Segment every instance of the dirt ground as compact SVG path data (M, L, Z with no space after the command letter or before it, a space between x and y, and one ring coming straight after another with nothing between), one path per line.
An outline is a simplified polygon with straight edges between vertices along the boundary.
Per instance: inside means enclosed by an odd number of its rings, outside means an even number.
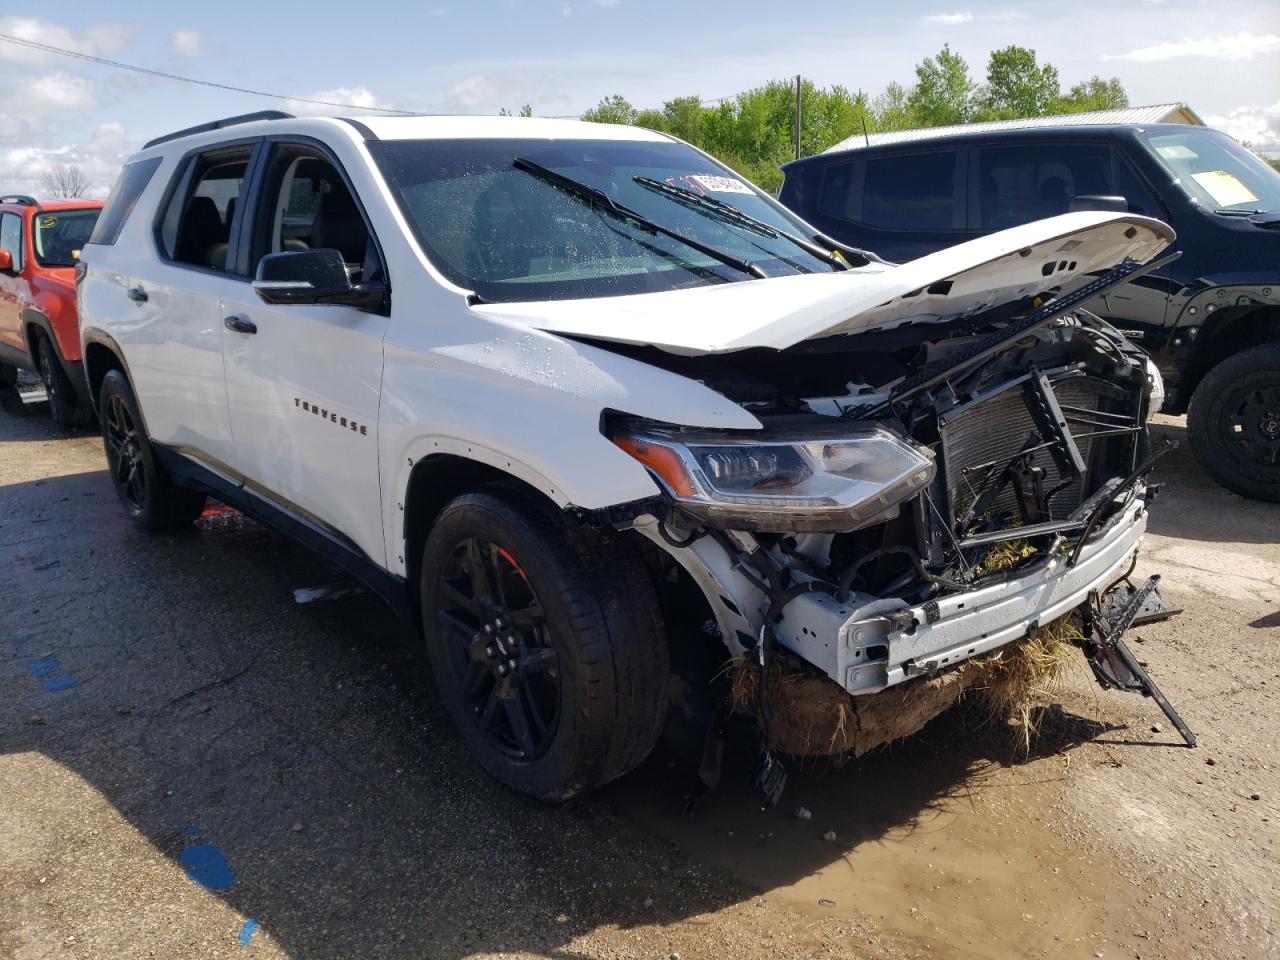
M362 593L300 606L292 591L338 580L314 558L239 515L210 516L184 536L150 539L129 527L109 485L96 435L58 435L37 403L20 416L0 412L0 958L22 960L50 957L545 958L1259 958L1276 956L1280 910L1280 507L1247 502L1212 485L1182 449L1158 469L1162 489L1138 574L1163 573L1166 598L1187 609L1178 619L1138 630L1132 646L1201 739L1188 751L1150 700L1099 691L1081 668L1045 707L1042 737L1027 757L1004 734L979 731L963 711L945 716L912 740L839 767L825 762L794 770L781 807L762 813L747 787L748 752L731 750L724 783L689 819L680 814L689 776L663 753L591 799L561 809L529 803L494 785L471 762L431 696L418 690L409 639L387 611ZM1160 438L1184 440L1182 420L1161 418Z

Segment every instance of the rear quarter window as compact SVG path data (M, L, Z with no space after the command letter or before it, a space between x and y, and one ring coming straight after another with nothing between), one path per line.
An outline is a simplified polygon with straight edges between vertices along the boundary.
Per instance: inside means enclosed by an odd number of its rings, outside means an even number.
M821 173L821 185L818 191L817 213L821 216L887 230L908 231L935 231L956 229L960 224L957 215L957 172L958 150L945 150L922 153L857 158L831 163Z
M123 169L115 182L89 241L94 244L114 244L139 198L162 162L162 158L154 157L128 164Z

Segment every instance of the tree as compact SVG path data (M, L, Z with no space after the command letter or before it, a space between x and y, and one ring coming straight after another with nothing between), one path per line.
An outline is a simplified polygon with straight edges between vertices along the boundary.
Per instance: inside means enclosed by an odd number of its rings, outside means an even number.
M581 119L591 122L623 124L634 124L637 117L637 109L622 96L616 94L604 98L593 108L589 109L583 114Z
M914 124L907 89L897 82L892 82L871 102L871 128L876 131L892 131L912 128Z
M1048 113L1059 96L1059 76L1056 68L1048 64L1042 67L1037 64L1035 50L1012 45L991 53L987 70L987 82L980 95L981 106L973 119L1007 119L1040 116Z
M1054 107L1054 112L1068 113L1127 108L1131 103L1118 77L1106 79L1096 75L1086 81L1072 86L1066 95L1059 97Z
M914 124L920 126L937 126L963 123L968 121L972 112L975 85L970 77L967 63L960 55L950 51L949 45L945 45L935 58L927 58L915 67L917 81L908 94L907 101Z
M88 179L78 165L62 163L54 163L46 170L43 180L44 191L51 198L60 199L84 197L89 188Z
M528 118L533 116L532 108L530 104L524 104L515 115L504 107L499 109L499 116L516 116Z

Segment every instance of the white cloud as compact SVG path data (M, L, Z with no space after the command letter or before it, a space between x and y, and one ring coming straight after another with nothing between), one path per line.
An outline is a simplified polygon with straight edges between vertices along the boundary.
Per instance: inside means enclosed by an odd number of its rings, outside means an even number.
M8 189L37 195L43 192L43 175L53 163L63 163L79 166L90 184L89 196L105 196L125 159L137 148L128 138L123 125L117 121L110 121L97 126L89 138L82 143L47 146L29 145L0 150L0 180ZM0 130L5 126L0 116Z
M72 110L85 109L95 106L97 102L92 83L82 76L60 72L28 78L19 83L14 102L21 105L26 114L39 115L52 110Z
M958 25L968 23L973 21L974 17L972 13L965 11L960 12L928 15L922 18L922 21L926 23L946 25Z
M1280 101L1270 106L1245 106L1234 109L1223 115L1210 115L1205 118L1207 125L1220 129L1240 141L1248 144L1256 151L1271 154L1280 154Z
M0 16L0 32L26 40L97 56L111 56L123 50L132 39L135 32L135 27L114 23L104 23L90 26L77 36L65 27L34 17ZM56 55L47 52L11 43L0 43L0 59L29 64L43 64Z
M562 0L561 9L562 16L569 17L573 15L573 7L570 0Z
M296 115L332 115L339 112L343 113L356 114L381 111L371 108L390 108L373 91L363 85L355 87L343 87L316 91L305 95L305 100L289 99L281 101L281 109ZM306 100L319 100L343 106L330 106L306 102Z
M596 5L605 8L615 8L619 6L620 0L595 0Z
M430 112L454 114L496 114L500 108L516 109L523 104L532 104L540 116L556 113L556 105L568 103L569 97L547 70L531 69L525 70L484 72L469 75L451 84L442 100L428 105Z
M1247 60L1280 52L1280 34L1256 34L1242 32L1234 35L1222 35L1164 43L1132 50L1122 54L1104 55L1101 59L1150 63L1190 57L1201 57L1222 59L1234 61Z
M174 54L182 58L193 58L202 54L205 49L203 35L196 29L179 29L174 32L171 41L171 47Z

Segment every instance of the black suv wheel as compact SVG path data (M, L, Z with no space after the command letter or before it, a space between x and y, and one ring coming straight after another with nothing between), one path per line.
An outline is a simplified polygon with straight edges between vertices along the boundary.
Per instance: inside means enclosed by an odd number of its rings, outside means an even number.
M65 431L85 424L88 419L84 411L79 408L73 386L63 370L55 348L49 336L42 333L38 337L37 358L40 376L46 392L51 417L56 426Z
M1188 415L1188 428L1193 452L1208 474L1225 487L1243 496L1260 500L1280 502L1280 343L1266 343L1237 353L1213 367L1196 388Z
M624 774L647 757L663 725L669 677L668 648L656 598L640 558L620 542L580 545L555 513L530 496L502 487L491 487L459 497L446 506L426 539L420 580L424 634L437 686L450 716L479 762L491 775L513 789L544 800L564 800Z
M100 394L100 415L108 467L114 487L129 516L140 526L150 531L167 531L189 526L203 511L206 498L203 494L176 486L156 461L153 448L144 430L135 397L125 375L120 370L111 370L105 375Z

